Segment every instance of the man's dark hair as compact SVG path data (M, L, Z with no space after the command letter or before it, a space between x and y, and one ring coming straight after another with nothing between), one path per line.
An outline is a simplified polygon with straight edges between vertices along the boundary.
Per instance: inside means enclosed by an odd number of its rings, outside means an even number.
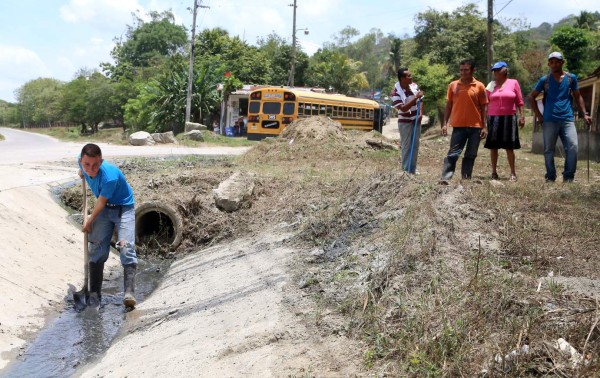
M400 69L399 67L397 74L399 82L404 76L406 71L407 73L408 69L407 67L401 67Z
M475 66L475 61L472 59L462 59L464 60L460 61L459 65L468 65L472 68L470 69L475 69L476 65Z
M92 143L88 143L90 144L87 144L82 148L81 155L82 156L86 155L93 158L94 157L102 157L102 153L100 147L97 145Z

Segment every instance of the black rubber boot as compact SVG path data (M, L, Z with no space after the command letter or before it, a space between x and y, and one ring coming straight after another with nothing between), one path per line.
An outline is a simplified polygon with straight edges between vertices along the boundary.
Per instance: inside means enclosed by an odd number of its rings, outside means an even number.
M104 263L99 263L89 262L89 269L90 289L88 305L92 307L99 308L101 301L101 293L103 277L103 273Z
M135 285L135 278L137 265L135 264L124 265L124 296L123 303L126 307L133 308L137 304L136 300L134 296L135 290L134 291Z

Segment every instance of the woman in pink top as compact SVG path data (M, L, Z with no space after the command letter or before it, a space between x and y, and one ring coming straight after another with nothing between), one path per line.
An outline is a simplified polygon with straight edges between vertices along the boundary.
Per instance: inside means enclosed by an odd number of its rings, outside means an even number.
M492 175L492 179L498 179L497 169L498 153L498 149L505 149L510 167L511 171L510 181L516 181L515 158L514 149L520 149L520 145L518 129L523 127L525 123L524 112L524 103L519 83L514 79L508 79L508 66L504 61L498 61L492 68L493 74L495 80L489 83L486 89L489 101L488 110L488 133L484 147L491 150ZM517 120L517 110L520 115Z

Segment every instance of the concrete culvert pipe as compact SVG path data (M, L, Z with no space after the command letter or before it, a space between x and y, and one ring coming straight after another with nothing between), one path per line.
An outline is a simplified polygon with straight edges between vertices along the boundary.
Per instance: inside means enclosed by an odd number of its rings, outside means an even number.
M167 204L155 202L148 202L136 207L135 216L136 244L153 245L159 247L169 246L172 250L178 247L182 240L182 217L174 208Z

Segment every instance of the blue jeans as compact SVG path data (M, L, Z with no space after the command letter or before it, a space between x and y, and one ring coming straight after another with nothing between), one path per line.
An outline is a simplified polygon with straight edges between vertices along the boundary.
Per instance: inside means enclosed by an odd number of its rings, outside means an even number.
M577 166L578 142L576 129L573 121L562 121L558 122L548 121L544 121L542 126L544 145L544 154L546 170L545 178L550 181L556 181L556 169L554 160L555 150L558 137L560 137L565 153L565 164L563 174L563 180L569 181L574 179Z
M118 207L105 207L92 224L92 229L88 236L89 261L96 263L100 262L104 263L108 259L110 248L110 244L114 230L117 229L117 247L121 244L120 251L120 259L122 265L137 264L137 259L135 249L135 209L133 205Z
M414 174L416 171L417 159L418 155L421 130L421 125L417 124L415 132L415 123L414 121L410 123L398 122L398 129L400 134L401 144L401 157L402 169L407 172ZM413 148L412 157L410 156L411 148ZM413 147L413 137L416 138ZM410 167L408 166L410 161Z
M481 129L474 127L457 127L453 129L450 142L450 148L444 161L441 180L449 180L453 177L456 166L456 162L466 144L465 154L462 161L461 172L462 179L471 179L475 158L476 158L481 138Z

